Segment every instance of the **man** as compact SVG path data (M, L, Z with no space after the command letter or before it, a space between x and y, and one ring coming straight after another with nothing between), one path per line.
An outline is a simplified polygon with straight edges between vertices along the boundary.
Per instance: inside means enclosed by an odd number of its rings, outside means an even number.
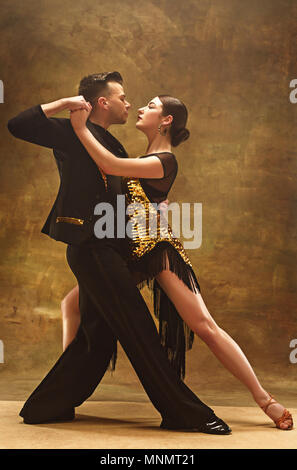
M81 323L76 337L25 403L20 413L26 423L31 424L61 420L70 420L74 418L74 408L82 403L91 395L106 371L118 338L150 399L163 418L161 427L169 429L186 429L215 434L230 434L230 428L182 382L171 366L160 342L156 326L125 262L126 239L116 238L97 239L94 235L94 207L99 202L108 202L115 204L117 194L122 193L120 177L103 175L99 170L74 133L69 119L50 117L60 111L67 109L71 111L85 107L87 101L91 102L94 109L87 122L88 127L96 139L117 156L121 158L128 158L125 149L106 129L112 124L125 124L130 106L126 99L121 75L117 72L90 75L81 80L78 97L66 98L46 104L33 106L8 121L8 128L15 137L53 149L61 180L58 195L42 231L52 238L67 243L67 261L78 281L80 296Z

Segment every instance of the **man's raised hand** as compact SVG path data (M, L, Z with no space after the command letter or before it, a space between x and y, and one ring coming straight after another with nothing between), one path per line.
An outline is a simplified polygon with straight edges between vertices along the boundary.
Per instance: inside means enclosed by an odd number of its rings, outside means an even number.
M92 110L92 106L88 101L86 104L86 108L80 108L73 110L70 111L70 119L72 126L74 130L78 130L82 129L86 126L86 122Z
M72 111L79 110L77 109L82 109L89 110L88 102L85 99L82 95L79 95L77 96L65 98L66 108L67 110Z

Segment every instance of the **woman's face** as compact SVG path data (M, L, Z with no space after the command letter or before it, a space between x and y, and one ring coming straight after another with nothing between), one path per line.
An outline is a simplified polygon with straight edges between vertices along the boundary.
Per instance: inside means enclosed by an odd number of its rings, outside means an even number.
M162 114L163 110L163 106L161 100L157 97L155 97L144 107L138 109L138 118L136 124L136 128L143 130L157 130L163 118Z

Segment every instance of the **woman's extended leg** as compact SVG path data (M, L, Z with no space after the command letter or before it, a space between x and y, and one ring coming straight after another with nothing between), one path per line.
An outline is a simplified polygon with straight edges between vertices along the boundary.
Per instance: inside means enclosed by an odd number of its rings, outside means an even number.
M81 315L79 307L79 289L77 284L64 298L61 303L62 316L63 324L63 352L68 346L72 342L76 335L80 324L81 319Z
M224 366L248 388L259 406L263 406L269 400L269 395L260 384L251 366L243 352L234 340L223 330L219 327L211 316L199 292L193 293L172 271L164 270L156 276L158 283L173 303L175 307L183 319L188 325L207 345ZM267 414L271 419L275 420L281 417L285 407L278 403L273 403L267 410ZM282 429L287 429L291 424L291 420L286 420L280 425Z

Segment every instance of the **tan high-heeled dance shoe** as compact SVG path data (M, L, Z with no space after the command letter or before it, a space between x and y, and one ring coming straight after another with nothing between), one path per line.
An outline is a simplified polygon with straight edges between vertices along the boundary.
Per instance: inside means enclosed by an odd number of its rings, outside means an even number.
M275 420L273 420L276 425L276 427L282 430L289 430L293 429L293 419L291 413L286 409L285 408L281 417ZM271 404L275 403L278 403L273 396L269 393L270 397L270 398L264 406L261 406L261 407L266 414L267 407L268 408ZM289 428L281 428L280 425L282 422L289 420L291 421L291 424L287 427Z

